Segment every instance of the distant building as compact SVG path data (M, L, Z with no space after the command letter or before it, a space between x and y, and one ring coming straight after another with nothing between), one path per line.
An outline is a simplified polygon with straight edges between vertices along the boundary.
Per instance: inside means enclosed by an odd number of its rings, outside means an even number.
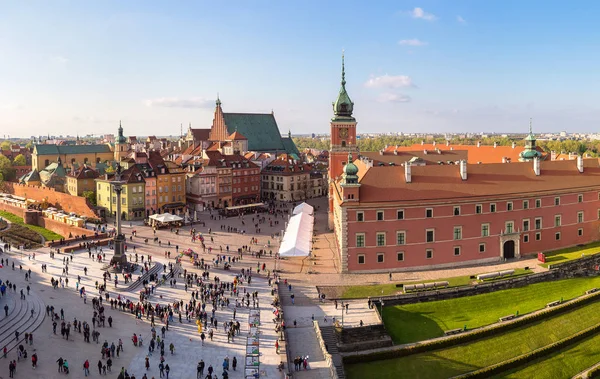
M86 165L78 169L72 171L66 175L66 192L74 196L82 196L84 191L96 191L96 186L95 179L99 177L99 173L97 171Z
M145 214L145 204L144 200L145 190L145 181L143 175L135 165L123 171L121 175L121 180L124 181L121 202L122 218L125 220L139 220L144 218ZM100 209L100 217L115 217L117 198L110 181L114 180L114 173L112 174L106 174L102 177L95 179L96 187L97 205Z
M213 122L209 137L210 141L227 141L231 135L237 132L244 136L247 140L247 147L248 151L262 152L285 153L299 157L300 154L291 137L291 132L286 138L282 137L273 112L268 114L250 113L224 113L222 109L220 99L217 99Z

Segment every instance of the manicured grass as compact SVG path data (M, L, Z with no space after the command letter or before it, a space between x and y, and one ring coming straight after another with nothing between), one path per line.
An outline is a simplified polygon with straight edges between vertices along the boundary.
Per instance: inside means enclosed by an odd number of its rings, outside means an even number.
M596 287L600 287L600 276L595 277L585 277L538 283L523 287L505 290L484 294L431 302L418 303L401 306L383 307L383 319L387 330L396 344L400 344L419 341L442 336L446 330L466 327L470 329L494 323L501 317L519 312L521 315L544 308L547 303L561 299L568 300L583 295L586 290Z
M359 286L350 286L346 288L340 298L345 299L351 299L373 297L393 295L397 293L402 292L402 288L396 287L396 281L395 283L375 285ZM416 281L410 281L402 282L402 284L414 284L449 281L449 287L456 287L469 285L476 280L470 279L470 276L460 276L434 280ZM526 270L517 268L512 276L488 280L484 282L512 278L524 275L531 274L532 270Z
M553 378L570 378L582 371L598 363L600 354L600 335L598 335L587 339L580 343L566 348L547 357L533 361L528 366L513 370L494 377L495 378L509 378L513 379L528 378L536 378L540 379Z
M383 379L390 378L418 378L423 379L446 378L492 365L542 347L568 337L600 322L600 302L595 302L565 313L491 337L469 343L431 352L413 355L401 358L347 366L346 372L349 379L372 377L367 374L377 371L377 378ZM549 375L544 378L559 378L563 376ZM531 377L526 375L520 375L514 377L525 378Z
M550 264L554 264L563 263L572 260L578 259L582 257L582 254L589 255L594 255L600 253L600 242L595 242L579 247L577 246L569 248L558 250L552 252L546 253L546 263L539 265L547 268Z
M58 240L64 237L52 231L36 225L31 225L25 224L22 218L18 216L8 212L4 211L0 211L0 217L4 218L12 223L23 226L42 235L47 241Z

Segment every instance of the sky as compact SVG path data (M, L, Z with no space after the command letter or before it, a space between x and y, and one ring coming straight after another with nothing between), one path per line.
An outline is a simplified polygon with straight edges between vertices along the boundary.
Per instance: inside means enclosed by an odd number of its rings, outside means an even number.
M600 1L475 0L439 1L339 1L335 0L269 1L252 0L206 1L0 1L0 136L115 134L121 120L126 135L177 135L190 124L195 128L211 127L217 93L226 112L274 113L282 134L329 133L332 105L340 88L341 54L345 51L347 90L353 102L359 133L382 132L526 132L531 116L535 132L597 132L600 119L599 27Z

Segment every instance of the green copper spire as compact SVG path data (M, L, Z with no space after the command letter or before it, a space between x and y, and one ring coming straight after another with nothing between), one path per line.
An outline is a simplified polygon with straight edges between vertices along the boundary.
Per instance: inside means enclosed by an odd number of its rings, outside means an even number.
M530 118L529 127L529 133L525 140L525 148L520 154L519 161L529 161L535 158L541 158L542 154L537 150L536 143L536 139L532 131L532 118Z
M355 119L352 117L353 107L354 104L351 100L347 92L345 87L346 83L345 76L345 57L343 52L342 57L342 66L341 87L337 98L335 102L333 103L334 117L332 120L348 120L352 121Z
M122 126L121 121L119 122L118 135L116 142L118 144L122 144L126 143L126 140L123 134L123 130Z
M217 93L217 97L216 104L218 107L221 106L221 102L219 97L219 93Z

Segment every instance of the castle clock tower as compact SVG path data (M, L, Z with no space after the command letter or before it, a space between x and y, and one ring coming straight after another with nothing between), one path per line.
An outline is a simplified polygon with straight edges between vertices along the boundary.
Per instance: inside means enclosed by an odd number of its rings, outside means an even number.
M330 128L329 174L329 219L332 220L333 204L333 182L338 181L342 175L344 166L347 164L348 157L353 153L357 156L359 152L356 139L356 119L352 116L354 103L351 100L346 90L344 55L342 55L342 70L341 87L336 100L333 104L334 117L331 119Z

